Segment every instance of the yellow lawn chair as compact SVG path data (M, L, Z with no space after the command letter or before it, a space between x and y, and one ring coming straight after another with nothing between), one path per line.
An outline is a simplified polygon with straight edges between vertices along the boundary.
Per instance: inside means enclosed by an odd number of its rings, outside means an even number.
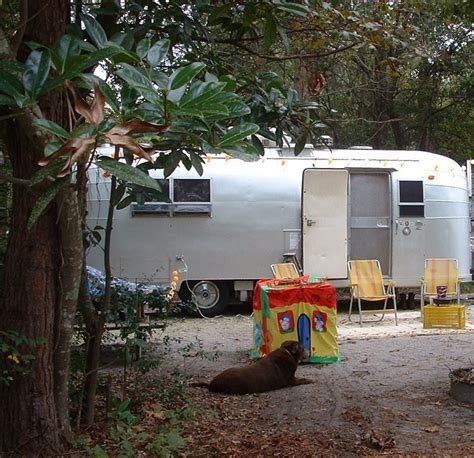
M272 264L271 267L275 279L295 279L301 277L294 263L279 263L277 264Z
M425 304L425 296L428 296L430 303L438 296L438 287L442 286L446 287L446 299L456 298L458 303L460 303L460 285L458 275L457 259L426 259L425 262L424 276L421 281L421 307L422 311Z
M362 314L382 314L381 318L377 320L365 320L365 322L381 321L387 313L394 313L396 326L398 325L397 306L396 301L395 286L394 282L383 278L380 264L378 260L352 260L348 262L348 268L350 284L351 296L349 308L349 321L351 321L352 309L354 299L356 299L358 304L359 318L360 326L363 323ZM362 301L383 301L384 301L383 309L373 310L362 310ZM387 309L387 304L390 297L393 302L393 309Z

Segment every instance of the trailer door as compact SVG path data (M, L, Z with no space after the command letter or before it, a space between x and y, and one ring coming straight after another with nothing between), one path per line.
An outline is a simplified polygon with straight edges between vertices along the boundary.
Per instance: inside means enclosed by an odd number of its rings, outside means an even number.
M348 191L348 174L347 170L305 169L303 176L302 210L303 214L302 229L303 239L302 248L303 268L304 272L334 279L347 277L348 243L347 239Z
M349 243L350 259L354 260L361 259L375 259L379 260L384 275L391 275L391 203L390 176L389 172L350 171L350 230Z

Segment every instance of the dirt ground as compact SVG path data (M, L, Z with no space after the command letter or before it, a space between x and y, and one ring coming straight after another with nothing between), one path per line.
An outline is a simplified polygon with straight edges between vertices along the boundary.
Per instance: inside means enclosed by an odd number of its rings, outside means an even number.
M474 405L458 403L449 396L449 372L457 368L474 366L474 306L468 306L466 330L423 330L419 311L401 311L399 326L395 326L392 315L380 323L360 326L347 320L347 313L338 313L338 342L342 357L339 363L300 365L297 376L313 379L315 383L256 395L236 396L212 395L203 388L190 388L203 407L211 409L217 414L190 434L187 456L311 456L320 455L343 456L380 455L474 456ZM168 370L181 368L195 380L207 381L224 369L249 363L248 351L252 346L252 316L231 314L211 319L182 319L170 321L165 334L182 339L181 347L190 343L199 344L208 356L219 352L218 358L183 358L179 352L169 361Z

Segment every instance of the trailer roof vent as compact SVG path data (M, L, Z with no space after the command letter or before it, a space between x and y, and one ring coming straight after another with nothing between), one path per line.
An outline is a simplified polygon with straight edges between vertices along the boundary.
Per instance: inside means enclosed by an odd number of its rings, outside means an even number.
M356 145L348 148L348 149L353 150L371 150L374 149L370 146L366 145Z

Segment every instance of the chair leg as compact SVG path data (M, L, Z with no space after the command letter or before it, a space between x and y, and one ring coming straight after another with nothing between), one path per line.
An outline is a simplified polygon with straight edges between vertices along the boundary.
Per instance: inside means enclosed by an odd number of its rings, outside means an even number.
M348 320L351 321L352 321L351 318L353 302L354 297L352 292L351 294L351 297L349 307L349 313Z
M361 327L362 325L362 315L361 304L361 300L359 296L358 301L359 318L359 323Z
M396 326L398 326L398 316L397 309L396 294L394 293L392 297L395 319Z

